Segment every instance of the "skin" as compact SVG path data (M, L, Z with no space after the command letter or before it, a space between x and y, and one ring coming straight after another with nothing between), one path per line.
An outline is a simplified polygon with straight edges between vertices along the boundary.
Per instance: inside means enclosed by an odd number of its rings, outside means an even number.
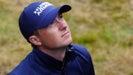
M64 55L65 57L65 52L68 45L72 43L72 39L70 29L67 23L63 17L62 18L62 14L60 14L56 16L56 18L52 24L48 25L48 26L37 30L38 35L37 33L37 35L33 35L29 37L29 41L33 44L37 46L37 48L43 52L61 61L63 61Z

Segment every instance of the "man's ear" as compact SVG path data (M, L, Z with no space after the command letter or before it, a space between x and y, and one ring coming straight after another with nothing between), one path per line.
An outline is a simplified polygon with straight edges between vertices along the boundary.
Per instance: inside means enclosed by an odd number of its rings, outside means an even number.
M40 40L37 36L33 35L29 37L29 40L32 44L37 45L41 45L41 44Z

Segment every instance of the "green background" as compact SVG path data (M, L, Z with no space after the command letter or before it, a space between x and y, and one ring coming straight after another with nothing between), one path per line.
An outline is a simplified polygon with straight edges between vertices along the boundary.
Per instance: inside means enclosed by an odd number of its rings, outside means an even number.
M59 6L63 4L68 4L72 6L72 10L64 15L65 18L70 26L73 39L73 43L75 43L83 45L87 48L90 53L92 57L95 69L96 75L133 75L133 0L46 0L56 5L57 6ZM31 2L38 1L36 0L0 0L0 75L5 75L9 72L16 66L18 65L20 61L24 59L26 55L30 52L32 48L31 48L30 44L28 44L21 34L18 27L18 18L20 14L24 7L28 5Z

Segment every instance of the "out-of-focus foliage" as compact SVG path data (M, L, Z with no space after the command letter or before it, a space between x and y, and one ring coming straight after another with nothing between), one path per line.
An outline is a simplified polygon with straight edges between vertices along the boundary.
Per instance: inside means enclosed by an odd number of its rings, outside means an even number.
M64 14L64 17L70 26L73 39L73 42L76 43L83 45L86 47L92 56L93 62L95 67L96 75L133 75L133 67L132 69L133 63L133 12L133 0L46 0L50 2L51 2L57 6L64 4L68 4L72 6L72 10L69 12ZM5 75L13 69L31 50L31 46L26 41L21 34L18 27L18 19L21 12L24 8L26 6L30 3L37 0L0 0L0 61L0 75Z

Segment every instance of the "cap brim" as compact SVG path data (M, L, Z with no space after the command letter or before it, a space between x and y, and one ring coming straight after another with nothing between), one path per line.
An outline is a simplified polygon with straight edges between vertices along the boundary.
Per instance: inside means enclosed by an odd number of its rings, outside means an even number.
M55 8L44 17L41 22L38 28L46 27L51 24L52 24L58 14L64 13L70 10L71 10L71 6L67 5L65 5Z
M62 13L66 12L70 10L71 10L71 6L67 5L62 5L64 6L61 6L58 12L59 14Z

